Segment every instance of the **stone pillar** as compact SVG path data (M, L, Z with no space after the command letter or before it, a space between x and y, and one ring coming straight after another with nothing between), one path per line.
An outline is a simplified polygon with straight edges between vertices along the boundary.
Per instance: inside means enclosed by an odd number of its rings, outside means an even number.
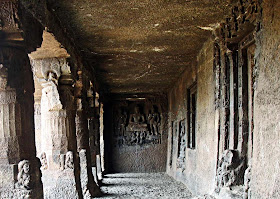
M42 87L41 108L41 135L39 148L42 167L43 178L45 198L49 198L64 197L65 194L70 198L79 198L79 181L75 172L74 166L77 154L76 155L75 122L74 90L72 86L74 82L71 76L70 68L65 58L46 58L42 59L34 59L31 61L33 68L33 72L35 77Z
M101 104L99 101L99 95L96 91L95 96L95 114L96 112L95 118L96 116L95 121L96 127L95 131L96 135L96 168L97 176L99 181L102 181L103 177L102 163L101 160L101 130L103 130L103 127L101 127L101 107L100 109ZM103 123L103 120L102 121Z
M98 141L99 135L98 137L99 131L99 121L98 106L96 109L95 97L95 93L91 84L91 88L90 88L87 93L87 97L89 104L88 119L89 139L90 152L91 160L92 174L93 172L94 179L97 184L99 184L99 180L97 176L97 169L96 158L98 150Z
M31 69L26 52L17 48L8 48L0 46L0 198L42 198L42 189L41 176L39 168L40 163L36 156L34 129L34 100L33 95L34 87Z
M93 197L97 196L101 194L101 192L94 180L91 167L91 160L89 142L89 135L88 122L87 118L88 112L85 110L88 110L88 104L86 98L86 90L87 81L82 71L78 71L78 80L76 83L76 96L77 108L75 122L76 120L76 126L77 146L80 157L80 164L81 172L80 176L81 180L81 186L83 194L83 197L87 198L89 197ZM86 169L84 168L86 164Z

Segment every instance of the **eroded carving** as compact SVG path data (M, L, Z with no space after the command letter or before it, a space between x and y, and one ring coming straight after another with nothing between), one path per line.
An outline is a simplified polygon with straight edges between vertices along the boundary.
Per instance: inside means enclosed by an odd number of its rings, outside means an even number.
M147 133L148 129L146 122L145 124L145 115L140 112L140 108L137 106L135 107L135 111L134 113L130 115L129 120L128 126L126 128L126 133L127 131L125 138L125 143L128 145L138 144L139 145L143 144L145 141L146 131Z
M178 155L177 164L177 168L181 168L183 171L185 168L185 161L186 145L186 136L185 125L185 121L183 120L181 121L180 121L179 125L179 129L180 133L179 131L178 148Z
M134 106L128 107L127 105L123 104L117 107L114 118L115 118L114 123L114 134L116 142L119 146L126 145L133 145L156 144L161 144L161 131L160 127L161 123L160 113L156 105L152 105L148 106L136 104ZM129 109L131 109L135 110L131 113Z
M153 106L150 113L149 112L148 118L150 130L151 131L153 135L158 135L159 131L160 117L159 113L155 111L155 106Z
M125 135L125 131L127 120L127 113L126 111L122 111L120 108L119 111L116 119L117 119L116 123L117 123L115 131L119 136L123 136Z
M68 151L66 154L65 163L65 169L74 169L74 161L73 152L72 151Z
M235 185L239 185L243 183L244 169L244 159L239 157L239 152L235 150L225 150L223 153L221 158L218 163L218 166L216 178L216 188L215 190L218 194L222 187L230 187Z
M19 162L18 167L18 171L16 187L17 188L28 190L32 189L31 188L31 181L30 166L30 162L27 160L23 160Z
M41 169L46 170L48 167L46 153L44 152L40 155Z
M137 105L135 108L135 113L130 115L129 122L129 124L140 124L145 122L145 119L143 114L141 112L140 114L140 109Z
M54 83L56 85L58 85L58 78L56 73L52 71L49 71L48 74L47 81L49 81L50 83L50 81Z
M251 189L250 191L251 183L251 169L252 167L251 162L249 162L248 167L245 171L244 178L244 190L243 199L250 199L251 197L251 193L250 195Z

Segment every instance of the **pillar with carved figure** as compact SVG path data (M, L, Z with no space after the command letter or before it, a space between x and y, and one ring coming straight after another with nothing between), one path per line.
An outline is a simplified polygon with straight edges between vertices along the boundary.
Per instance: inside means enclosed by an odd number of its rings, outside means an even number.
M41 35L42 31L34 19L24 10L20 8L18 1L12 0L4 0L0 2L0 95L0 198L42 198L43 196L39 159L36 158L35 140L34 131L34 96L33 98L34 87L31 68L27 54L32 51L41 44ZM30 24L37 30L26 35L26 25Z
M77 180L78 173L75 169L76 146L75 127L75 109L73 87L74 81L71 75L71 71L66 58L60 58L52 57L54 58L32 59L31 60L35 82L38 82L42 88L41 101L41 131L36 140L37 141L41 141L37 151L40 153L36 155L41 159L44 188L45 197L50 198L66 194L72 198L79 198L79 192L78 188L80 183L78 179Z
M27 55L24 51L14 48L7 48L1 47L0 54L0 137L0 198L19 198L23 197L38 198L42 198L42 185L40 177L41 176L39 168L40 163L35 154L35 143L33 114L34 110L33 106L34 102L33 93L33 82L31 69Z

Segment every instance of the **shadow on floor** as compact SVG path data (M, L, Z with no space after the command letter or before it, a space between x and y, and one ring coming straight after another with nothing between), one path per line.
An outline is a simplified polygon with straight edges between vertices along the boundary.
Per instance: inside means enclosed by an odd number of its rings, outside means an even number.
M128 199L132 198L147 199L152 199L156 198L165 199L177 199L183 198L185 199L192 198L190 191L181 183L176 181L172 178L167 175L163 173L117 173L115 174L107 174L102 182L101 190L105 193L101 198L108 198L115 199L119 198Z

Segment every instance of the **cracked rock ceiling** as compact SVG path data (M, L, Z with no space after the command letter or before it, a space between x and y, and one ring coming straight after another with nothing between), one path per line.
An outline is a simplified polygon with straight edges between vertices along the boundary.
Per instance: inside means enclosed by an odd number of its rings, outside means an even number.
M183 71L195 61L197 55L203 44L212 33L199 27L207 27L221 21L229 11L230 5L230 0L114 0L49 0L49 5L52 9L71 38L82 53L84 61L94 68L101 83L111 93L127 94L148 93L167 92L179 78Z

